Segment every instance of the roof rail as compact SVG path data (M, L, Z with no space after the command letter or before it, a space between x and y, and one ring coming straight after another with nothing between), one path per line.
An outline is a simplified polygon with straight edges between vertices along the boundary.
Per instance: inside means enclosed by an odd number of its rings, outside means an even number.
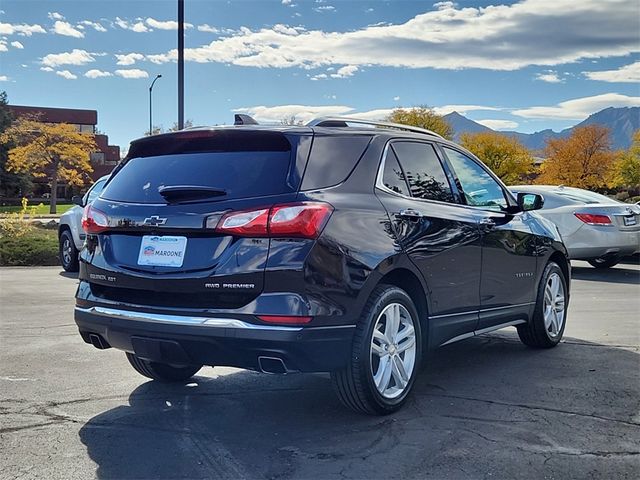
M349 117L341 117L320 117L312 120L305 125L309 127L348 127L350 123L353 124L368 125L378 127L388 128L435 136L440 138L444 138L439 134L430 130L412 126L395 123L375 121L361 119Z

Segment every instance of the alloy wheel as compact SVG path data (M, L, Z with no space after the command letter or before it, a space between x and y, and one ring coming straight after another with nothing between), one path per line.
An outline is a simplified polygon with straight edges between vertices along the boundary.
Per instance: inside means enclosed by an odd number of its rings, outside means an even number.
M556 338L562 330L565 316L565 295L564 286L559 274L554 272L548 277L545 288L544 297L544 307L543 312L545 328L550 338Z
M396 398L401 395L409 383L415 366L417 345L414 321L408 310L401 303L391 303L385 307L378 317L374 326L371 342L370 354L371 358L371 372L375 386L380 394L384 397L390 399Z

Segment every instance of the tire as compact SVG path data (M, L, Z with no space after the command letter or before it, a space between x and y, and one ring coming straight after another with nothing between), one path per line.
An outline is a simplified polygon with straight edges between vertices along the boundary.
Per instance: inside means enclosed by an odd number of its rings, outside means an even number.
M568 300L568 291L566 277L559 265L554 262L549 262L545 268L539 285L533 317L527 324L518 325L517 329L520 340L527 346L535 348L550 348L556 346L562 338L566 324Z
M405 403L414 383L422 355L422 335L418 312L413 302L407 293L397 287L386 285L381 285L375 288L365 306L355 331L352 347L352 355L346 368L331 373L332 382L338 397L344 405L360 413L384 415L397 411ZM380 387L376 386L376 379Z
M622 258L617 256L606 256L604 257L599 257L594 259L588 260L588 263L594 267L600 269L605 269L610 268L616 265L620 262Z
M172 383L185 382L195 375L202 367L202 365L197 365L177 366L145 360L140 358L133 354L127 352L126 355L129 362L134 369L142 375L151 379L166 383Z
M66 229L60 234L59 241L59 256L61 265L66 272L77 272L79 269L78 251L75 246L74 240L70 231Z

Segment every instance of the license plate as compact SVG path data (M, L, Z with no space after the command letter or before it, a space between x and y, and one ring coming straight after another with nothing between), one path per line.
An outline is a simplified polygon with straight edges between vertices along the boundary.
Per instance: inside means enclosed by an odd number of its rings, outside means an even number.
M632 215L633 216L627 216L623 217L623 221L625 226L633 226L637 224L637 222L636 217Z
M187 241L187 237L177 236L162 236L148 235L142 237L138 260L138 265L150 266L181 267L183 264Z

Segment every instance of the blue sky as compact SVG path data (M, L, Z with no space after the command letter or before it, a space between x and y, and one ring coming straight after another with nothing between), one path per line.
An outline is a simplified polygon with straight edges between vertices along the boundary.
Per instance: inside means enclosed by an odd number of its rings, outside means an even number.
M231 123L234 111L252 114L262 121L276 121L294 115L302 121L324 114L360 115L367 118L379 118L396 106L428 105L443 113L454 110L494 128L532 132L546 128L563 129L606 107L640 105L640 3L636 0L605 0L439 1L240 0L226 1L186 1L185 116L198 125ZM148 86L157 73L163 76L154 87L154 124L169 127L177 120L176 1L59 1L3 0L0 6L0 88L7 91L11 104L97 109L100 129L124 149L148 128Z

